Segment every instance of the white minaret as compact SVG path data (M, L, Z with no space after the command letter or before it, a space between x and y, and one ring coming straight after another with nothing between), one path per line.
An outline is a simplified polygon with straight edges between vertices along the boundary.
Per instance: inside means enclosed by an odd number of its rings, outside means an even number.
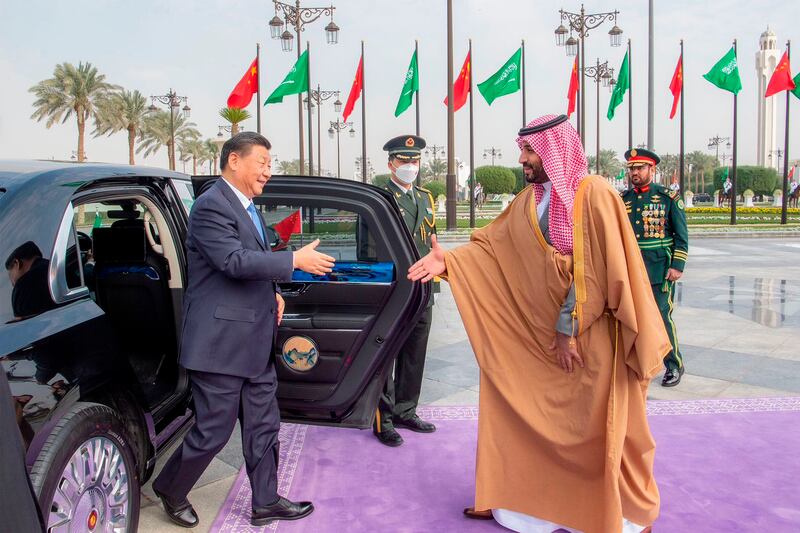
M776 45L776 35L768 28L760 37L760 48L756 55L756 67L758 83L757 101L758 111L758 118L757 165L762 166L778 167L778 159L776 151L777 144L776 115L776 97L765 98L766 89L770 78L776 67L779 60L779 52Z

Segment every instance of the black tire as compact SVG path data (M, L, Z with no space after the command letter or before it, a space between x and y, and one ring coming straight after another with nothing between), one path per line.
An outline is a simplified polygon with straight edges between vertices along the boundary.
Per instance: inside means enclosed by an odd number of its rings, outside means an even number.
M124 424L116 412L106 405L84 402L78 402L61 417L47 439L31 470L30 476L32 484L39 500L44 520L49 528L63 520L68 520L73 526L73 531L92 531L88 525L93 513L97 524L93 531L102 531L102 524L110 520L121 525L124 520L126 532L133 533L137 531L140 507L140 485L134 456ZM99 466L98 471L114 472L112 476L104 475L100 480L90 474L82 481L75 478L69 467L74 457L75 461L88 461L90 466ZM121 496L128 504L114 505L112 499ZM113 495L108 495L98 484L113 489ZM87 458L102 459L100 464L93 463ZM60 491L56 502L56 490L60 485L64 490Z

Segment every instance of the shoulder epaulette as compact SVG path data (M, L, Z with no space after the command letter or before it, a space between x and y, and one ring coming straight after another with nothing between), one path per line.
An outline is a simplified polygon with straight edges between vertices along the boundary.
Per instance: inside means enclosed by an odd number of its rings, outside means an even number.
M678 192L673 190L669 189L667 193L670 198L674 200L678 198L679 196Z

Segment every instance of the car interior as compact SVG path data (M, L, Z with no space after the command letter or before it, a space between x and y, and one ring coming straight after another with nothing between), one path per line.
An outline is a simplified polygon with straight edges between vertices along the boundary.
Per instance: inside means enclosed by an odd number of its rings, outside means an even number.
M154 408L174 392L178 374L175 317L170 291L171 287L182 284L175 245L162 214L147 198L115 198L75 207L75 223L85 284L96 303L104 310L110 321L121 350L129 361L149 405Z

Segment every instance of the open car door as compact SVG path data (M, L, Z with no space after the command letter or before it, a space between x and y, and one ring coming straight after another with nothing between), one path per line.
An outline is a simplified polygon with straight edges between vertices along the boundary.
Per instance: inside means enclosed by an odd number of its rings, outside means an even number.
M381 391L400 348L423 311L431 285L408 281L406 271L418 258L416 249L392 196L379 188L347 180L322 178L281 176L272 178L261 196L253 199L268 227L268 239L274 250L295 250L319 238L318 250L334 257L336 261L333 273L319 277L295 269L292 282L280 284L286 306L274 348L279 385L277 393L283 421L287 421L366 428L372 424ZM193 178L196 193L208 186L209 176Z

